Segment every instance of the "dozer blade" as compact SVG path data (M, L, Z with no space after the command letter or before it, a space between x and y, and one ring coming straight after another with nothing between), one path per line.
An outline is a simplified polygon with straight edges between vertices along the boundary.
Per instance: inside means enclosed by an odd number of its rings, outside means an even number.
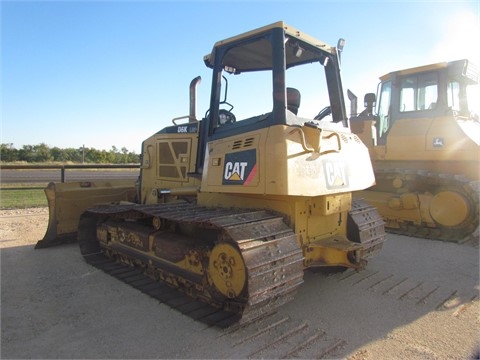
M47 198L49 210L49 220L47 229L43 239L37 242L35 249L43 248L70 242L75 241L80 215L89 207L100 204L125 202L134 202L136 192L135 181L129 180L99 180L101 181L87 182L49 183L44 190Z

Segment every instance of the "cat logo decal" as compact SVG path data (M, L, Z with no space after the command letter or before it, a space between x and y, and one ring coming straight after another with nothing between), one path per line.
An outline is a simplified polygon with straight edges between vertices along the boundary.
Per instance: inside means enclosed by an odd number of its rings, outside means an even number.
M324 165L326 184L328 189L347 187L348 185L348 178L346 168L346 164L341 161L324 161Z
M254 149L231 153L225 155L225 159L222 184L225 185L249 185L257 172L256 161L256 150Z

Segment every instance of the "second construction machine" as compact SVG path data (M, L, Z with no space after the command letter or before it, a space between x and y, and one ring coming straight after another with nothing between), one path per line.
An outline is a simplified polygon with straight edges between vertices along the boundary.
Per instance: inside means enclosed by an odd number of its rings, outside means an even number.
M402 234L458 242L478 242L480 182L480 123L478 115L472 110L479 107L479 71L470 61L465 59L418 67L392 72L381 77L378 89L378 100L374 94L366 94L365 99L366 109L359 115L351 118L351 128L369 148L376 177L376 185L358 194L379 210L385 220L387 231ZM357 98L349 91L350 98L354 104ZM355 104L351 112L356 113ZM377 105L374 114L374 101Z
M67 198L50 192L50 216L58 213L52 206L72 210L70 221L78 223L78 239L81 252L86 259L99 253L117 261L140 268L144 273L212 306L232 314L236 321L250 321L290 301L303 279L303 269L315 267L336 267L362 269L370 256L380 250L384 241L384 224L376 209L361 201L352 202L352 192L374 185L374 176L367 148L348 126L340 74L339 50L281 22L269 25L216 43L204 62L212 71L210 106L203 119L198 120L196 114L196 88L200 78L193 79L190 88L190 113L143 141L141 167L135 202L98 205L85 209L79 220ZM300 92L286 87L304 74L304 87L318 93L324 93L331 109L332 122L322 126L312 115L307 118L299 116ZM102 201L101 194L88 196L89 187L94 193L95 183L80 184L76 197L73 184L68 187L72 202L90 199L91 206ZM235 94L235 80L253 73L261 73L263 83L247 80L239 93L230 100L230 94ZM42 246L55 242L59 223L51 222ZM234 115L230 102L243 100L246 105ZM268 112L240 119L241 115L262 107ZM308 65L316 72L305 74L293 71ZM322 99L319 94L313 101L315 108ZM118 201L127 193L120 187ZM69 214L60 214L65 220Z

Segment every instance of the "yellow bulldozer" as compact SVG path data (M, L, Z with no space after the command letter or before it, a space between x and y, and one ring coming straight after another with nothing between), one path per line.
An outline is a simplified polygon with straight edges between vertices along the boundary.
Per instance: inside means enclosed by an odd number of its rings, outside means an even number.
M364 97L365 110L360 114L351 118L351 130L359 136L369 149L375 172L376 185L357 194L377 208L385 220L387 231L413 236L458 242L473 241L478 243L480 178L479 168L480 152L480 124L478 115L473 110L480 100L478 91L479 77L478 69L466 59L390 72L381 77L377 96L371 92ZM348 94L352 105L351 112L355 114L357 98L350 90Z
M173 124L155 133L142 143L140 176L136 184L120 183L112 181L52 184L46 189L50 211L50 220L46 236L36 247L46 247L76 237L85 260L100 256L139 269L143 273L231 316L232 322L248 322L274 310L291 299L302 282L304 269L322 267L364 269L368 258L380 251L385 238L384 223L376 209L365 202L352 200L352 192L368 188L374 184L374 175L367 147L349 128L340 74L340 56L343 40L334 48L280 21L215 43L212 52L204 57L204 62L212 71L210 106L201 120L196 117L199 76L190 83L190 110L188 115L173 119ZM306 93L309 89L312 106L304 111L315 111L308 117L301 117L299 111L302 94L289 84L302 84ZM329 104L331 121L323 124L315 119L322 92ZM246 77L242 88L236 88L236 81ZM235 115L231 101L236 103Z

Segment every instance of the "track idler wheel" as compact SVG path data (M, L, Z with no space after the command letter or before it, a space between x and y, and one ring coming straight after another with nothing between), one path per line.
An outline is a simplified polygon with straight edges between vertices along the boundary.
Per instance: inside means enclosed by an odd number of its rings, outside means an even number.
M246 287L247 281L247 273L245 264L240 250L236 247L227 243L219 243L212 250L209 262L209 275L218 292L219 292L228 299L235 299L240 297Z
M461 193L450 190L444 190L439 192L431 199L430 206L430 214L433 220L438 224L445 227L458 227L468 219L470 212L470 207L467 199Z

